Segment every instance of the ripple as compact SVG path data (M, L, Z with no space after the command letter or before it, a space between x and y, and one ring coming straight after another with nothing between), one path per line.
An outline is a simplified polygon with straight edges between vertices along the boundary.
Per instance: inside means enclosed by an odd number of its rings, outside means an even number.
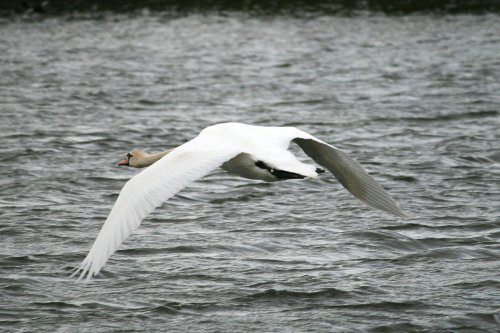
M313 332L496 331L498 326L498 204L500 176L498 79L499 20L495 15L418 16L350 15L259 15L244 13L189 13L149 12L121 15L100 12L86 16L80 13L47 17L24 16L1 19L0 114L0 244L0 330L50 332L79 330L87 332L129 331L256 332L305 331ZM402 220L366 207L346 192L332 175L313 181L266 183L240 179L219 170L199 180L157 209L114 255L99 276L87 283L68 278L69 273L84 257L125 182L141 171L116 167L116 162L134 147L156 152L185 142L209 125L227 120L274 126L295 126L345 150L365 166L412 216Z
M294 300L324 298L338 298L347 297L349 294L349 292L333 288L326 289L315 291L304 291L282 290L270 289L252 294L244 297L241 301L270 300L274 302L278 302L281 300Z

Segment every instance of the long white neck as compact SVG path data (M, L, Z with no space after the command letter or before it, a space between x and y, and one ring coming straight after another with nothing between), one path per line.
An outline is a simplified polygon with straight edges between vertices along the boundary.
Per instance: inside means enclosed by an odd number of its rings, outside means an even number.
M142 155L138 164L134 166L136 167L141 168L147 167L151 165L160 159L173 150L174 149L169 149L165 151L152 154L148 154L144 153L143 157Z

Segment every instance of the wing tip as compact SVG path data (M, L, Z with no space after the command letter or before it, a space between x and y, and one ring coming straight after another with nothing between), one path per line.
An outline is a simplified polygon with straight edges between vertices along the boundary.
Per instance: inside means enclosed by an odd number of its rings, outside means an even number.
M92 264L92 263L87 256L77 267L75 267L72 271L70 278L75 278L79 281L83 280L88 281L93 277L97 275L98 273L93 269Z
M377 209L382 210L393 215L403 218L407 218L411 217L407 212L403 211L395 201L391 198L390 197L390 201L388 204L387 201L385 206L378 205L374 205L373 203L364 202L366 203L370 206Z
M357 198L359 199L366 204L371 207L391 214L395 216L397 216L401 218L408 218L411 216L410 215L403 211L395 201L389 196L388 195L389 202L385 202L381 203L376 201L368 200L364 198Z
M408 218L411 216L409 215L405 212L400 209L397 210L399 211L393 211L392 213L396 216L403 218Z

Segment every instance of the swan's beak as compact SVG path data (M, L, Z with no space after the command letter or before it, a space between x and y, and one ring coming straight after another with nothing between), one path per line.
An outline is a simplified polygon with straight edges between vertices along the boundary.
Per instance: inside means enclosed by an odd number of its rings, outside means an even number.
M121 160L118 164L120 166L128 166L129 164L129 163L128 159L123 159L125 160Z

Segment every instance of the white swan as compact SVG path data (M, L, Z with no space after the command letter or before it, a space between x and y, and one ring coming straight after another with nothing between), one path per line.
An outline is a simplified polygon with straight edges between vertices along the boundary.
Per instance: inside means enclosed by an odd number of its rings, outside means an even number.
M88 254L73 274L89 278L98 274L109 258L132 232L138 228L144 218L158 206L184 188L191 182L206 175L219 166L233 173L246 178L270 181L311 177L316 177L324 171L312 165L301 163L287 148L291 142L298 144L315 162L332 172L345 188L362 201L370 206L401 216L405 216L391 197L359 164L340 150L304 132L292 127L267 127L247 125L238 123L224 123L205 128L198 136L178 147L156 155L148 155L137 150L127 154L128 158L119 164L147 168L128 181L122 189L109 215Z

